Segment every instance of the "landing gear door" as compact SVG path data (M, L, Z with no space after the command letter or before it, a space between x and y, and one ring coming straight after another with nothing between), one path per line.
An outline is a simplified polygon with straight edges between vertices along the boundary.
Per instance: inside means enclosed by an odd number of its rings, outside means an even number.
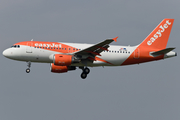
M26 53L32 53L32 42L27 42Z

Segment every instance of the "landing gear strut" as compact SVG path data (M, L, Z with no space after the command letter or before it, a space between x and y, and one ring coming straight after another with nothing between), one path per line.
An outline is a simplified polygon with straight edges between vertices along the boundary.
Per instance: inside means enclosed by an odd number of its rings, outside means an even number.
M87 68L82 67L84 68L79 68L82 69L83 73L82 71L81 78L84 79L88 76L86 75L90 73L90 69L86 67Z
M27 63L28 68L26 69L26 73L30 73L31 62L29 60Z

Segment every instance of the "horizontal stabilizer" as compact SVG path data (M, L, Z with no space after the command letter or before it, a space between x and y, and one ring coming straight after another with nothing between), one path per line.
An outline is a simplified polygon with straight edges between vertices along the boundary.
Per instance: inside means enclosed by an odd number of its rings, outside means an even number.
M176 48L167 48L159 51L153 52L150 54L153 56L157 56L162 55L168 53L174 49Z

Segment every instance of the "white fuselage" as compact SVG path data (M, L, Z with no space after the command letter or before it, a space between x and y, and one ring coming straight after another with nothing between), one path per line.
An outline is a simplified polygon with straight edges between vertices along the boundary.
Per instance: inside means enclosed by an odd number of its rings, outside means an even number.
M54 51L50 49L45 49L34 47L20 45L20 47L14 47L6 49L2 54L9 58L14 60L25 61L37 62L48 63L53 63L53 55L56 54L65 54L63 53ZM99 60L92 62L94 63L88 63L87 67L88 66L120 66L133 52L136 48L138 46L133 47L127 46L118 46L112 45L107 49L110 51L104 51L100 54L102 55L97 57L108 62L98 61ZM92 44L86 44L68 43L62 43L82 50L88 47L92 46ZM84 66L83 64L79 63L77 64L72 64L73 67L73 65L78 66ZM68 47L63 49L67 49L68 51ZM71 54L71 51L69 51L69 54ZM110 63L112 64L109 64Z

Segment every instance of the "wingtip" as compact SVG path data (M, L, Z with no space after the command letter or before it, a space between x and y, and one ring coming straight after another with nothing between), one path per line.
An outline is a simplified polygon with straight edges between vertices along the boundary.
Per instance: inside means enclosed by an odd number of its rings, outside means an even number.
M117 41L118 36L112 39L115 41L116 43Z

